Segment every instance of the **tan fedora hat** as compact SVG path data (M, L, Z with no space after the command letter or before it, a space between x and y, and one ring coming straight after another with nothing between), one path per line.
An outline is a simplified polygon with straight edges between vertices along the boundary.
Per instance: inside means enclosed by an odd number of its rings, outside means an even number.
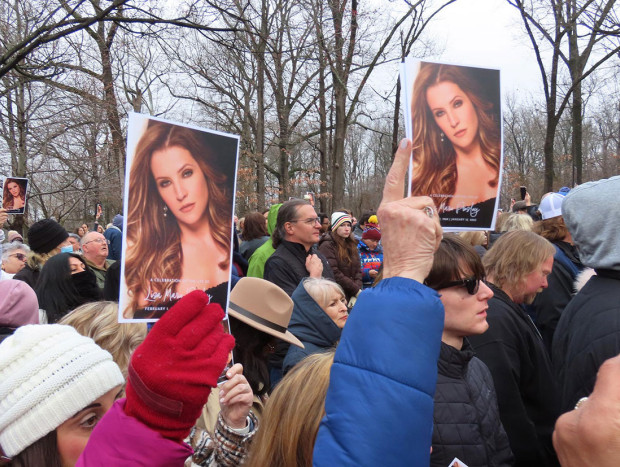
M266 280L253 277L243 277L237 283L230 293L228 312L229 315L261 331L303 348L304 346L291 332L287 330L294 306L292 299L278 286Z

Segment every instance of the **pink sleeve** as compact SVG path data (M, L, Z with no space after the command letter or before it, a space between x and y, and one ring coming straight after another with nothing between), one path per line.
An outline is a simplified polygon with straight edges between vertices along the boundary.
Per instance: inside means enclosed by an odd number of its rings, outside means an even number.
M86 447L77 463L77 467L110 466L131 466L168 467L183 466L186 459L194 453L186 443L179 443L163 437L159 432L155 431L124 412L125 399L119 399L97 425L93 431Z

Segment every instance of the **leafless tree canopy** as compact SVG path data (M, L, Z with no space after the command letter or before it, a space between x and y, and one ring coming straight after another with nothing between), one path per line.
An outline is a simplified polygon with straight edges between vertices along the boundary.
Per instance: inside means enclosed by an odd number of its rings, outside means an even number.
M421 57L438 52L425 30L441 11L445 15L455 0L371 3L358 0L188 0L170 3L153 0L1 0L0 5L0 132L2 172L31 179L27 216L14 216L11 227L18 228L43 217L54 217L71 230L84 221L92 222L96 202L104 204L104 223L122 210L122 193L125 176L126 114L134 111L205 126L241 135L240 167L237 183L237 210L240 215L312 191L322 212L346 205L356 212L377 207L383 182L396 143L402 135L396 63L409 53ZM503 201L507 205L515 187L526 183L534 198L548 189L571 184L577 149L581 147L580 177L584 180L619 172L619 90L609 83L618 83L618 20L614 0L552 2L509 0L522 14L524 32L537 52L546 102L508 99L504 126L506 165Z

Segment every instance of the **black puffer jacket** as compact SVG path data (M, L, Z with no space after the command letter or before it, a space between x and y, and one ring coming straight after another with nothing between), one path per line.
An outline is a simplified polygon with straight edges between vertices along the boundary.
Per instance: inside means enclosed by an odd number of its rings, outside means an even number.
M512 466L514 461L507 436L501 423L492 377L486 365L476 358L466 338L461 351L442 342L438 364L438 374L434 402L434 421L432 441L431 466L442 467L448 466L455 457L459 459L470 467L494 466Z

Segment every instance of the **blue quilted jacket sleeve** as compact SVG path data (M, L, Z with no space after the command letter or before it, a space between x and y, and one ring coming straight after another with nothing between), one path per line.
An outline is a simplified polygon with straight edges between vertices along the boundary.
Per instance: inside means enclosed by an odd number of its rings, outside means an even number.
M363 291L344 328L331 371L330 382L325 405L326 414L321 423L314 450L313 466L429 466L433 416L433 402L437 373L437 362L443 325L444 311L438 294L433 290L413 280L402 278L390 278L380 282L377 287Z

